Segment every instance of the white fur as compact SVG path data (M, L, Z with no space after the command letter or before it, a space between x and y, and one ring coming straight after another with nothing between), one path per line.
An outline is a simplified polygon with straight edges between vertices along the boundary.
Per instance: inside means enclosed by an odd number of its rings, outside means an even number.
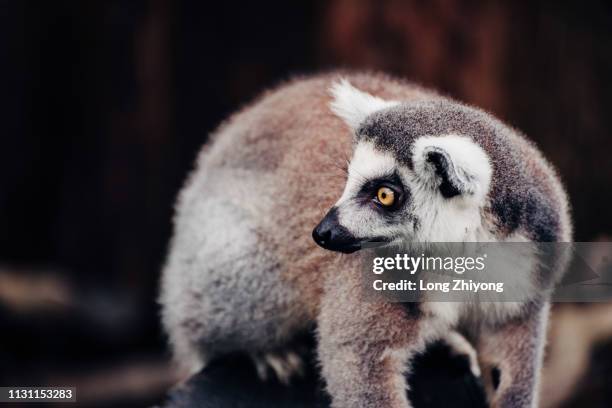
M333 84L330 89L333 99L330 105L332 111L346 122L350 128L356 130L359 126L367 116L375 112L399 104L395 101L387 101L364 92L352 86L349 81L345 79L341 80Z
M349 174L345 188L341 197L335 205L340 208L338 221L356 236L397 236L402 235L404 225L392 225L381 223L379 215L357 203L352 199L358 192L365 181L378 178L388 174L398 168L397 162L390 153L378 151L371 142L360 142L355 148L353 156L348 169Z
M270 195L262 195L256 200L249 199L253 190L265 189L269 180L263 175L254 175L250 171L241 169L218 170L208 168L193 175L180 197L175 218L175 233L163 275L160 302L165 306L162 313L162 321L172 345L176 362L186 373L194 373L203 367L211 358L224 353L242 350L261 353L260 360L270 366L283 381L289 369L296 364L282 364L282 359L267 356L265 352L280 348L282 340L298 329L294 324L308 324L295 316L297 291L289 285L279 285L278 262L266 249L257 233L259 223L264 221L259 205L269 205ZM227 188L228 180L232 180L232 189Z
M346 185L342 195L337 204L344 202L358 191L362 184L365 180L374 179L385 175L393 171L397 165L395 158L389 153L384 153L376 149L371 142L360 142L355 149L348 168L348 177Z

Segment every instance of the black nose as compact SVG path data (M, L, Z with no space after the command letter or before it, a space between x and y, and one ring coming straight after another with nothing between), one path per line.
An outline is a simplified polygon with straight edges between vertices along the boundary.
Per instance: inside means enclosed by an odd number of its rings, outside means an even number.
M351 253L361 249L360 241L355 237L344 227L340 225L338 218L338 211L336 207L333 207L315 228L312 234L314 240L317 244L326 249L346 253Z

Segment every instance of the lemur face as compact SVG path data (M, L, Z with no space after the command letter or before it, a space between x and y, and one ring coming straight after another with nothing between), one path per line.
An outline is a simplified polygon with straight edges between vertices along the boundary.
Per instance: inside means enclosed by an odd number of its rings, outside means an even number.
M342 196L312 233L315 241L324 248L349 253L359 249L366 243L384 243L393 241L410 235L414 227L412 188L409 171L398 163L390 154L382 152L375 147L373 143L364 141L357 144L348 169L348 179Z
M482 209L486 204L492 169L487 155L472 139L455 131L441 134L419 133L423 129L400 125L412 121L418 121L424 110L409 109L398 102L385 101L355 89L345 81L332 87L334 98L332 109L349 124L355 133L355 144L353 156L349 165L347 182L341 197L312 233L316 243L327 249L348 253L359 250L366 244L400 244L406 241L441 242L478 240L483 228Z

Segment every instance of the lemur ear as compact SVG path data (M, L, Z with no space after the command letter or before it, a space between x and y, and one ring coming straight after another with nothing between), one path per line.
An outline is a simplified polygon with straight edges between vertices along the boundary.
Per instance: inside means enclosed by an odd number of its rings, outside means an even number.
M366 117L372 113L385 108L399 104L395 101L387 101L360 90L352 86L349 81L345 79L341 79L333 84L330 88L330 92L333 98L330 104L331 110L338 116L345 121L352 130L356 130Z
M434 189L438 189L441 195L446 198L450 198L460 195L483 199L488 191L491 179L492 169L487 155L482 148L469 138L452 135L438 137L421 137L415 143L413 151L413 161L416 174L425 186Z

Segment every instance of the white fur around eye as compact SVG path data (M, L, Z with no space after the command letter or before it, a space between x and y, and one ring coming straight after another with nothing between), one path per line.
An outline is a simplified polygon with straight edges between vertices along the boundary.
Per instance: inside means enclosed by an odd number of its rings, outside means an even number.
M342 196L339 201L339 203L355 194L360 188L364 181L375 179L387 175L392 172L397 168L397 164L393 156L389 153L384 153L376 149L371 142L362 141L358 143L356 147L348 169L349 176Z

